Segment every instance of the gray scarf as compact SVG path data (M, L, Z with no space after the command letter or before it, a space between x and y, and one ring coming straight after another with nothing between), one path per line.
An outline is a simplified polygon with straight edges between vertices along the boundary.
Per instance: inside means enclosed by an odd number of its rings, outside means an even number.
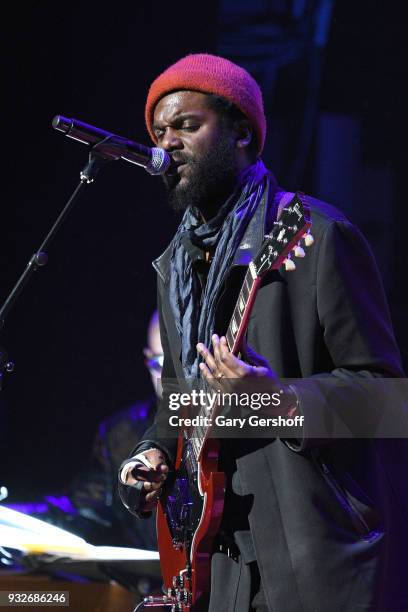
M241 174L236 189L214 218L203 224L198 210L194 208L187 209L174 238L171 258L170 301L176 324L182 342L182 366L186 378L198 378L200 373L198 356L196 348L197 342L202 342L209 348L215 324L215 309L219 290L233 261L236 250L255 211L265 197L271 202L277 187L273 176L265 167L263 161L259 160ZM200 291L199 280L193 267L191 259L184 245L186 239L204 251L212 251L213 257L206 284L200 299Z

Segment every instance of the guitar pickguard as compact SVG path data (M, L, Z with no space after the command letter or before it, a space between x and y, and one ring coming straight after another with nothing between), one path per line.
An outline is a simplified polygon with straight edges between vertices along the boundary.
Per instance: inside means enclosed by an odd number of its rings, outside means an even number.
M165 513L172 540L175 547L183 546L189 554L193 537L199 523L201 517L203 504L203 498L198 489L198 480L197 465L193 458L195 455L190 441L185 439L180 465L174 476L174 480L169 482L165 502Z

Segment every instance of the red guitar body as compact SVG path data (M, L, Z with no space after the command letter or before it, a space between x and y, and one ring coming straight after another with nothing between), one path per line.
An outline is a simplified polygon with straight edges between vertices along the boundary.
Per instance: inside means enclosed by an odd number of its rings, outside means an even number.
M199 459L197 477L189 473L188 454L191 450L190 441L180 437L179 442L175 478L158 505L157 520L157 532L161 567L164 584L169 596L176 598L180 610L206 610L206 597L209 592L211 571L210 565L214 539L219 528L223 510L225 490L225 474L218 471L218 455L219 441L211 438L206 440ZM183 526L176 525L177 519L183 520ZM188 488L183 486L188 479Z

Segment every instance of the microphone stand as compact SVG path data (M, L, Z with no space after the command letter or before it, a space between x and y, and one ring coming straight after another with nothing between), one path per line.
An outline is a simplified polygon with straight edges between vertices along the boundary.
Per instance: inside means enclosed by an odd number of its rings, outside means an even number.
M0 330L3 328L6 317L24 287L35 271L46 265L48 261L48 257L46 250L49 244L57 232L85 186L93 182L99 170L108 163L120 159L120 152L115 152L111 145L108 151L105 146L110 138L106 138L105 140L97 144L91 149L88 162L80 173L80 182L76 188L39 248L31 257L23 273L10 293L0 310ZM0 391L2 388L3 379L5 372L12 372L14 368L14 363L8 359L8 352L2 347L0 347Z

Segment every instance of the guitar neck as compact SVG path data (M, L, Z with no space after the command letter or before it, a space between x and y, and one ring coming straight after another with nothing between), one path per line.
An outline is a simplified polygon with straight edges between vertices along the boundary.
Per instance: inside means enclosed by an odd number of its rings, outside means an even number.
M257 276L253 263L251 262L246 273L231 319L226 335L226 339L229 350L236 356L239 352L243 337L246 331L249 321L249 319L256 296L258 290L261 282L261 277Z
M297 193L282 211L278 219L274 223L270 234L266 236L259 252L249 265L225 336L229 350L235 355L238 355L242 345L243 338L249 323L249 319L262 278L269 270L278 269L283 263L287 271L294 270L296 266L291 259L291 251L293 250L296 257L303 258L306 254L299 244L303 236L305 245L310 247L313 243L313 238L310 233L311 224L308 206L302 193ZM196 457L199 457L210 426L198 426L193 429L191 436L193 440ZM210 416L206 406L201 406L200 416Z
M257 276L253 263L251 262L246 273L226 334L226 339L229 350L234 354L237 355L240 349L243 337L246 331L252 309L262 278ZM193 430L191 437L197 460L198 459L210 426L198 425ZM200 416L209 416L206 406L202 406L200 412Z

